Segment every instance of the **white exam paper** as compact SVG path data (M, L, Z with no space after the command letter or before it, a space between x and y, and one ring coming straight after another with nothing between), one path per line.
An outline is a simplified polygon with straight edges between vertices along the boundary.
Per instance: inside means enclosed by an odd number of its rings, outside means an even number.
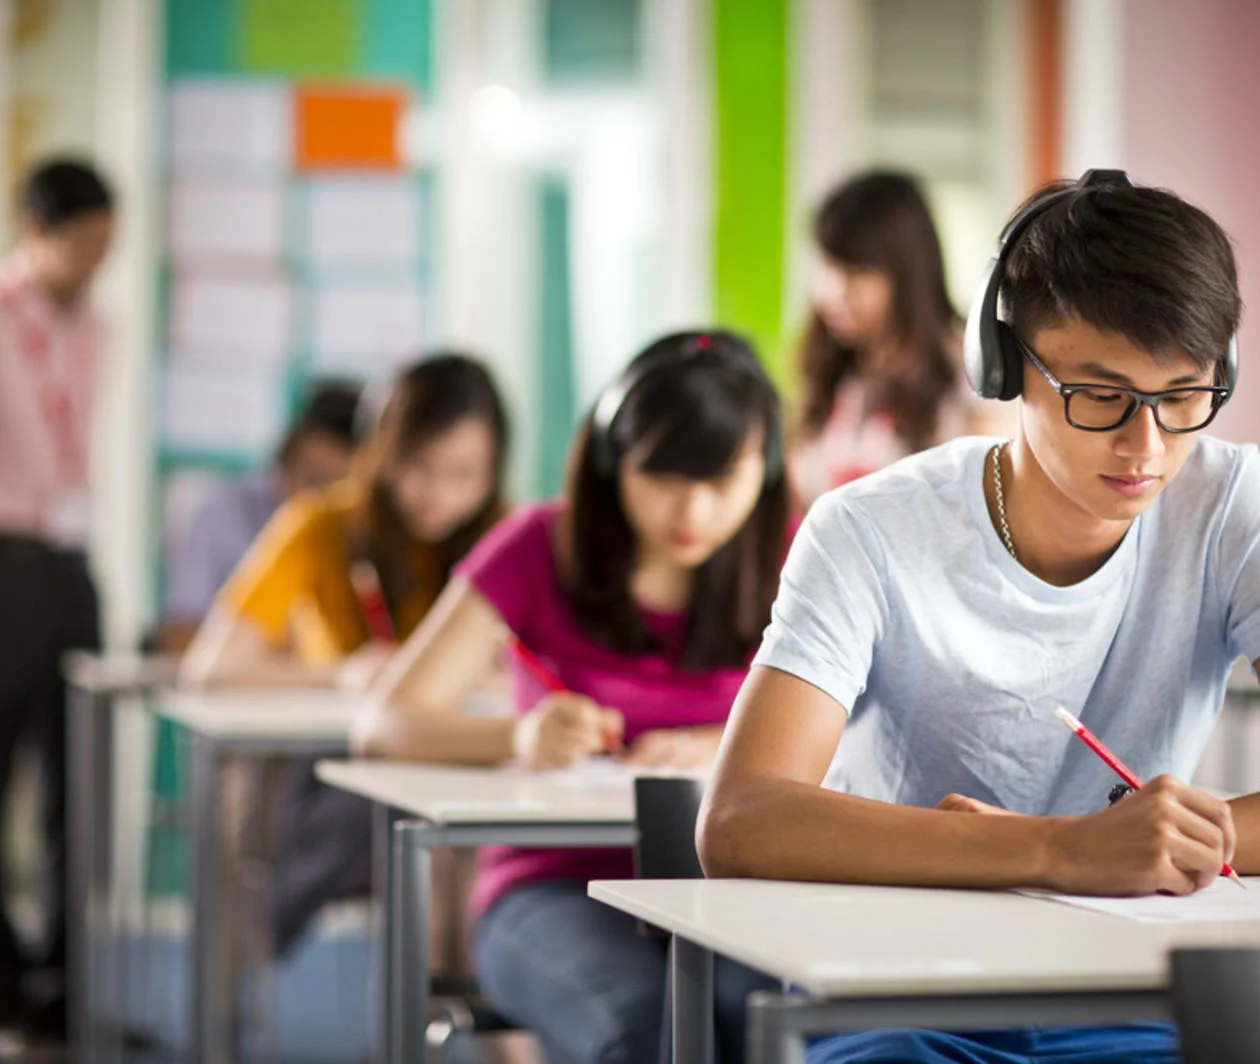
M1206 923L1260 920L1260 877L1244 877L1247 889L1242 889L1232 881L1221 877L1208 887L1194 894L1186 896L1153 895L1140 897L1116 898L1046 893L1035 891L1021 891L1029 896L1145 923Z

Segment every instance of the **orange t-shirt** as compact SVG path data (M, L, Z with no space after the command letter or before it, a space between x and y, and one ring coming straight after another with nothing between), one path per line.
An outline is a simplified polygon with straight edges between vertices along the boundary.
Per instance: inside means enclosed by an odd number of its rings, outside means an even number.
M315 666L335 663L369 641L368 625L351 581L351 537L362 493L357 484L347 481L322 491L306 493L283 504L264 529L220 593L218 603L255 626L274 647L288 647L296 657ZM441 562L436 547L414 543L408 557L413 572L412 591L395 612L394 621L399 639L405 639L430 609L442 588Z

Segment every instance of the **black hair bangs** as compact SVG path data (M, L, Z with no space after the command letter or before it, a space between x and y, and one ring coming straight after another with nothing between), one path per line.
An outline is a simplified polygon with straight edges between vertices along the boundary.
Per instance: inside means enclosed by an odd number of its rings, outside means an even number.
M628 397L614 429L620 452L631 457L636 467L646 473L677 475L695 481L712 480L729 470L750 438L759 432L763 437L774 431L773 415L764 398L768 392L747 375L720 368L695 368L688 372L653 375Z

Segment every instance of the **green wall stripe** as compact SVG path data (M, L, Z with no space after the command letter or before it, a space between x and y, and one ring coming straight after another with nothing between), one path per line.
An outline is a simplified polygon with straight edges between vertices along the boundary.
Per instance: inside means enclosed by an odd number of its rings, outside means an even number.
M773 376L782 384L787 372L783 331L784 247L786 200L788 97L787 45L789 0L712 0L714 82L715 170L714 294L717 323L748 333L754 339Z

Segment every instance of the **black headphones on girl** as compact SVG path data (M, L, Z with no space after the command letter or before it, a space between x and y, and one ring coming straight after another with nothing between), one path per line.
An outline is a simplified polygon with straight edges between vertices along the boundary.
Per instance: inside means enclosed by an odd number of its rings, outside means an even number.
M978 396L1006 401L1014 399L1020 394L1023 376L1023 359L1018 340L1010 326L999 317L998 306L1006 259L1032 221L1060 202L1094 188L1119 185L1133 187L1132 181L1123 170L1087 170L1074 185L1050 192L1031 203L1012 220L1001 240L996 254L988 263L969 313L964 336L964 356L966 375ZM1232 394L1236 384L1238 368L1238 342L1236 333L1230 340L1222 371L1222 385Z
M666 337L655 343L663 348L633 362L600 396L594 407L589 427L590 443L597 473L605 477L615 476L621 456L613 434L614 425L629 395L649 377L680 362L708 363L713 370L732 371L743 374L774 393L774 387L746 344L729 332L712 331ZM767 486L775 484L784 476L785 466L778 401L772 407L772 423L765 426L764 460L765 465L764 482Z

